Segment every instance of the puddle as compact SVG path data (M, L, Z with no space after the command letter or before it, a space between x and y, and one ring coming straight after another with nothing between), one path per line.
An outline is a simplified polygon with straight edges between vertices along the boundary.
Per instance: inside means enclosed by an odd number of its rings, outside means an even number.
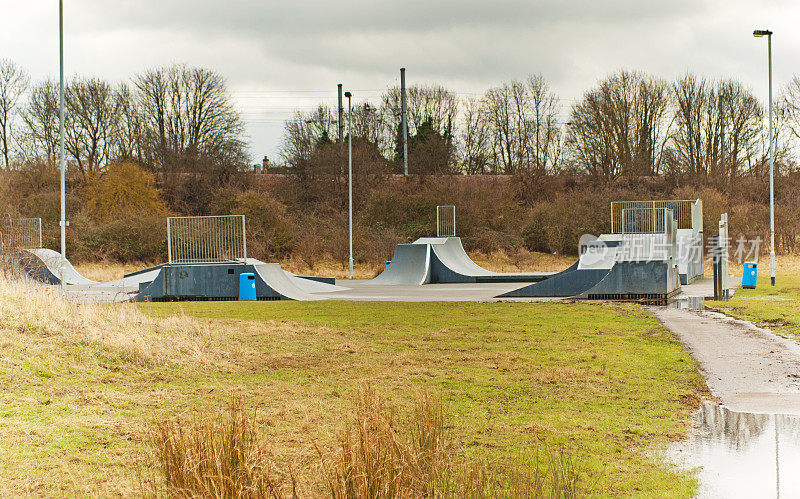
M670 308L684 309L697 310L702 310L704 298L696 296L682 296L669 301L667 307Z
M761 414L735 412L715 404L704 404L695 416L695 428L688 440L670 445L667 454L668 458L680 467L686 469L696 469L700 487L698 497L800 497L800 435L800 416Z

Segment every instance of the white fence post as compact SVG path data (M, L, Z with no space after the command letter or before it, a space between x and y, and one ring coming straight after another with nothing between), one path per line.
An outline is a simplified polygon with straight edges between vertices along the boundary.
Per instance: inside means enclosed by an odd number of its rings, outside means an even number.
M436 207L437 223L437 237L456 237L456 209L455 205L443 205Z

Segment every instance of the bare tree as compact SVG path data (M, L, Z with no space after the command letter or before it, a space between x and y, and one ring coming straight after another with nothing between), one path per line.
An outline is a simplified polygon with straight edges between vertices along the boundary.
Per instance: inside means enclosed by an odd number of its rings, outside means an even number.
M118 119L115 137L113 143L113 156L117 159L127 160L128 159L139 159L142 155L142 140L143 134L142 115L135 97L128 84L123 83L119 85L116 91Z
M66 100L69 111L66 121L65 148L74 159L82 176L101 171L112 157L119 126L120 116L118 95L109 83L95 78L86 79L76 78L66 88Z
M664 148L669 134L670 123L669 116L670 95L663 80L633 72L621 71L601 82L599 87L586 93L582 101L574 105L572 109L568 135L566 143L573 161L581 169L594 176L608 180L620 175L652 175L660 171Z
M284 124L284 130L281 154L287 165L296 168L305 160L310 158L319 144L331 141L331 137L335 136L336 120L334 111L328 106L320 105L314 110L307 113L296 111L291 119L287 120Z
M699 175L715 178L733 177L741 173L752 172L757 165L763 163L759 157L764 149L758 142L762 131L763 110L755 97L737 81L717 83L687 75L674 84L676 103L676 115L674 132L672 137L673 157L678 164L675 168ZM723 126L725 139L723 145Z
M461 149L461 164L466 174L485 174L492 170L491 154L492 156L490 131L486 117L486 110L483 100L474 98L466 101L463 107L461 131L460 135Z
M3 156L5 169L10 169L10 158L11 144L14 139L14 119L19 110L19 104L29 84L29 78L26 71L9 59L0 59L0 146Z
M561 131L558 123L559 105L557 98L541 75L533 75L522 81L512 81L487 91L485 98L485 114L493 133L493 150L495 161L506 174L521 172L539 174L558 171L561 152Z
M457 118L459 101L458 96L451 91L440 85L414 85L407 88L408 131L410 135L416 134L416 129L428 120L435 131L441 135L451 134ZM392 87L382 97L383 107L387 110L387 114L396 118L396 123L399 123L401 107L400 87Z
M52 80L47 80L34 85L30 91L27 106L22 116L26 127L23 151L28 158L44 158L48 161L55 162L58 152L59 130L59 94L57 85Z
M409 143L424 124L426 134L431 130L441 137L445 137L447 142L452 142L458 117L459 105L459 98L455 93L439 85L414 85L407 88L408 135ZM403 149L401 123L401 93L399 87L392 87L382 96L381 115L385 139L378 144L387 156L393 155L396 161L401 160ZM426 158L413 158L409 152L410 170L428 169L421 165L413 165L414 161L422 160ZM451 143L447 148L452 151Z
M182 169L191 168L192 161L186 162L191 157L223 158L241 156L244 148L244 143L241 138L244 131L244 125L230 98L224 78L217 73L203 68L191 68L184 65L177 65L167 68L161 68L148 71L134 79L137 95L137 104L141 118L143 148L146 161L154 168Z
M485 115L491 129L492 137L492 151L496 170L508 173L513 173L520 155L518 139L514 131L512 100L511 90L507 84L500 87L488 90L485 96Z

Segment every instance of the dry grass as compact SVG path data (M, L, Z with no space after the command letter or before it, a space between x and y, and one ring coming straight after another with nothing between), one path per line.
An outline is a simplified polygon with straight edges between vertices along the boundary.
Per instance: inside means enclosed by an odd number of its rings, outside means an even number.
M260 498L282 498L281 479L273 473L274 465L264 447L259 441L253 423L253 417L243 410L241 401L234 400L230 405L228 413L218 416L207 416L187 422L173 421L159 422L153 426L151 439L156 451L157 466L162 476L164 492L171 497Z
M417 397L410 422L399 421L399 410L384 397L369 388L363 388L359 394L354 407L354 415L351 423L340 438L339 451L325 456L324 463L328 495L334 499L356 498L425 497L441 497L447 490L446 477L450 474L452 463L451 449L445 435L443 404L440 399L424 393Z
M121 263L102 261L98 262L86 262L75 265L76 270L88 279L100 282L106 282L121 279L127 274L157 265L158 264L152 263L137 262Z
M155 318L145 315L133 304L121 304L113 307L99 304L75 304L62 299L57 288L47 287L32 288L30 283L0 277L0 315L3 319L6 332L11 331L21 341L29 341L33 338L53 338L72 343L87 343L122 359L141 365L162 365L174 362L186 365L208 365L221 363L224 357L220 351L211 348L211 333L207 324L192 318L178 315L164 318Z
M578 258L575 256L567 256L545 253L531 252L523 249L510 255L503 251L498 251L490 254L476 253L470 255L477 264L489 270L497 272L546 272L559 271L564 269L573 263Z
M417 392L411 412L404 417L398 406L372 388L364 387L359 391L352 407L351 421L339 437L338 448L317 449L321 460L320 473L308 483L298 484L293 473L282 475L276 472L275 460L258 436L254 415L243 410L241 401L233 400L225 414L200 417L189 421L171 420L153 424L151 437L161 481L151 493L175 497L268 498L309 496L339 499L373 499L435 497L502 498L575 497L580 475L564 451L550 452L547 468L517 463L500 467L460 455L448 430L444 405L440 397L427 392Z

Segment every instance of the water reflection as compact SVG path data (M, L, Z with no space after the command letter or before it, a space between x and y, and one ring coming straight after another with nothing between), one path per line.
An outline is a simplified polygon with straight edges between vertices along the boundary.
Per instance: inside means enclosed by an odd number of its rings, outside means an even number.
M669 308L685 309L696 310L702 310L704 305L703 304L704 298L696 296L680 296L672 300L668 304Z
M689 439L670 448L669 455L679 465L690 469L699 467L697 476L700 482L699 497L800 497L800 417L794 416L757 414L735 412L715 404L706 404L696 413L696 427Z

